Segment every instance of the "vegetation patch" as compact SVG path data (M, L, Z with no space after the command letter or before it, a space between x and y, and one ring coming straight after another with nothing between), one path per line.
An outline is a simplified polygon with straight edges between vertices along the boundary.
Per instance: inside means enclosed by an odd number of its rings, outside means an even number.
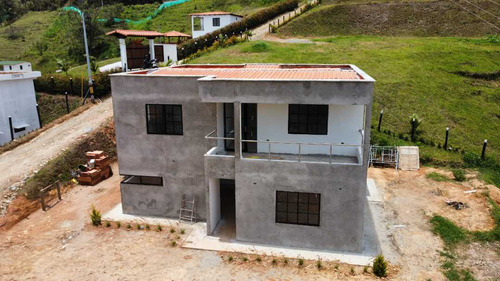
M258 42L256 43L255 43L242 49L242 52L258 53L267 52L271 50L270 45L265 42Z
M428 178L438 182L443 182L451 180L446 176L442 174L436 172L432 172L427 174L426 173L426 178Z
M53 121L67 114L66 101L65 96L61 95L53 95L41 93L36 94L37 103L39 107L42 124L48 124ZM69 106L70 112L76 109L82 105L82 99L72 96L68 98L69 102Z
M498 30L482 21L452 2L441 0L437 1L412 1L376 3L345 3L326 5L318 9L314 9L305 15L294 20L279 30L280 34L287 36L310 36L355 35L355 34L401 36L480 36L490 34L497 34ZM473 1L486 10L494 12L497 8L497 4L487 1ZM486 14L482 16L496 22L495 18L490 15Z

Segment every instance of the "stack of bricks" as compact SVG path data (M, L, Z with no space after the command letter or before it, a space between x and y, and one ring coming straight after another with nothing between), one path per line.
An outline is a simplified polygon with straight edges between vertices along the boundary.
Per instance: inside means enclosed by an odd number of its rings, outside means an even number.
M109 157L105 155L103 151L91 151L86 153L86 158L87 164L84 166L85 170L81 172L77 178L78 182L82 185L95 185L103 180L108 178L112 175L112 171L110 165L110 161ZM90 164L94 160L94 167Z

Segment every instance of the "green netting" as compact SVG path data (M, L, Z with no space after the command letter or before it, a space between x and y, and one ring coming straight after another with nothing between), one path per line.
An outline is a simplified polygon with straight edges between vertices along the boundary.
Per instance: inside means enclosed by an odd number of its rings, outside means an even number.
M133 20L127 19L113 18L113 22L117 22L115 23L122 22L131 23L135 24L142 23L146 22L154 18L165 8L166 8L184 3L189 1L191 0L175 0L177 1L173 1L165 2L159 6L155 12L147 17L143 19L139 20ZM82 11L77 8L73 6L69 6L71 7L64 7L63 10L66 11L74 11L82 15ZM98 19L99 22L106 22L109 20L105 19Z

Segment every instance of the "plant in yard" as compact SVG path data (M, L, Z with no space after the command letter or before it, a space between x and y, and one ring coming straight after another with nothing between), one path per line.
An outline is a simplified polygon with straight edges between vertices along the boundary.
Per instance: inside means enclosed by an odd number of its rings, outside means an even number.
M137 230L141 230L142 228L140 224L137 224L136 226Z
M304 259L300 258L298 260L298 265L299 267L304 265Z
M116 227L119 228L121 227L121 222L117 221L119 222L116 222Z
M131 224L127 224L127 229L131 229L132 228Z
M351 275L355 275L355 272L354 267L351 267L350 271Z
M150 225L148 224L145 225L146 230L150 230Z
M185 229L181 229L180 232L180 234L184 235L185 233Z
M174 228L170 228L170 233L175 233L175 229Z
M364 274L368 273L368 268L366 265L363 270L363 272Z
M231 256L229 256L228 259L229 262L232 262L233 261L233 257Z
M465 171L462 169L453 169L453 174L454 178L456 181L460 181L461 182L466 180Z
M337 263L334 267L335 270L338 270L339 269L339 265Z
M316 266L318 270L321 270L323 266L321 260L322 259L318 259L316 263Z
M110 227L111 225L112 224L108 221L106 221L106 225L105 223L106 227Z
M162 231L162 227L159 223L157 226L157 231L161 232Z
M277 259L275 258L273 258L271 263L273 264L271 265L276 265L277 263Z
M260 256L259 255L256 259L257 262L261 262L262 260Z
M175 239L178 240L180 239L180 236L178 235L176 235Z
M285 257L283 260L283 264L286 265L288 265L288 261L289 263L288 258Z
M171 246L174 247L177 245L176 241L174 240L175 241L171 241Z
M409 115L410 121L410 125L411 125L410 129L410 133L412 137L412 141L414 141L416 140L416 136L421 132L419 130L418 132L418 127L421 123L422 121L417 114L416 115L415 113L410 116ZM413 131L413 135L412 133Z
M387 263L383 255L378 255L380 256L377 256L373 263L373 273L378 277L386 277L387 275Z
M68 70L70 69L70 65L68 61L65 59L58 59L57 61L57 65L60 70L66 74L66 77L68 74Z
M101 225L101 213L97 210L96 209L94 205L92 205L92 210L90 215L91 221L94 226L98 226Z
M249 261L248 260L248 258L246 257L242 257L242 260L245 262Z

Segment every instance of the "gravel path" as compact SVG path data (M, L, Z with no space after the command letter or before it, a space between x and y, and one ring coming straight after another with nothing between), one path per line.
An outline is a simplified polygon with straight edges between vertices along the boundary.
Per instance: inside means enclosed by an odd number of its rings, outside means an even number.
M0 155L0 195L0 199L4 197L11 187L15 186L19 187L20 182L42 167L48 161L54 158L84 135L106 122L109 118L113 116L112 103L112 98L108 99L88 109L82 113L70 119L47 130L29 142L15 148Z

